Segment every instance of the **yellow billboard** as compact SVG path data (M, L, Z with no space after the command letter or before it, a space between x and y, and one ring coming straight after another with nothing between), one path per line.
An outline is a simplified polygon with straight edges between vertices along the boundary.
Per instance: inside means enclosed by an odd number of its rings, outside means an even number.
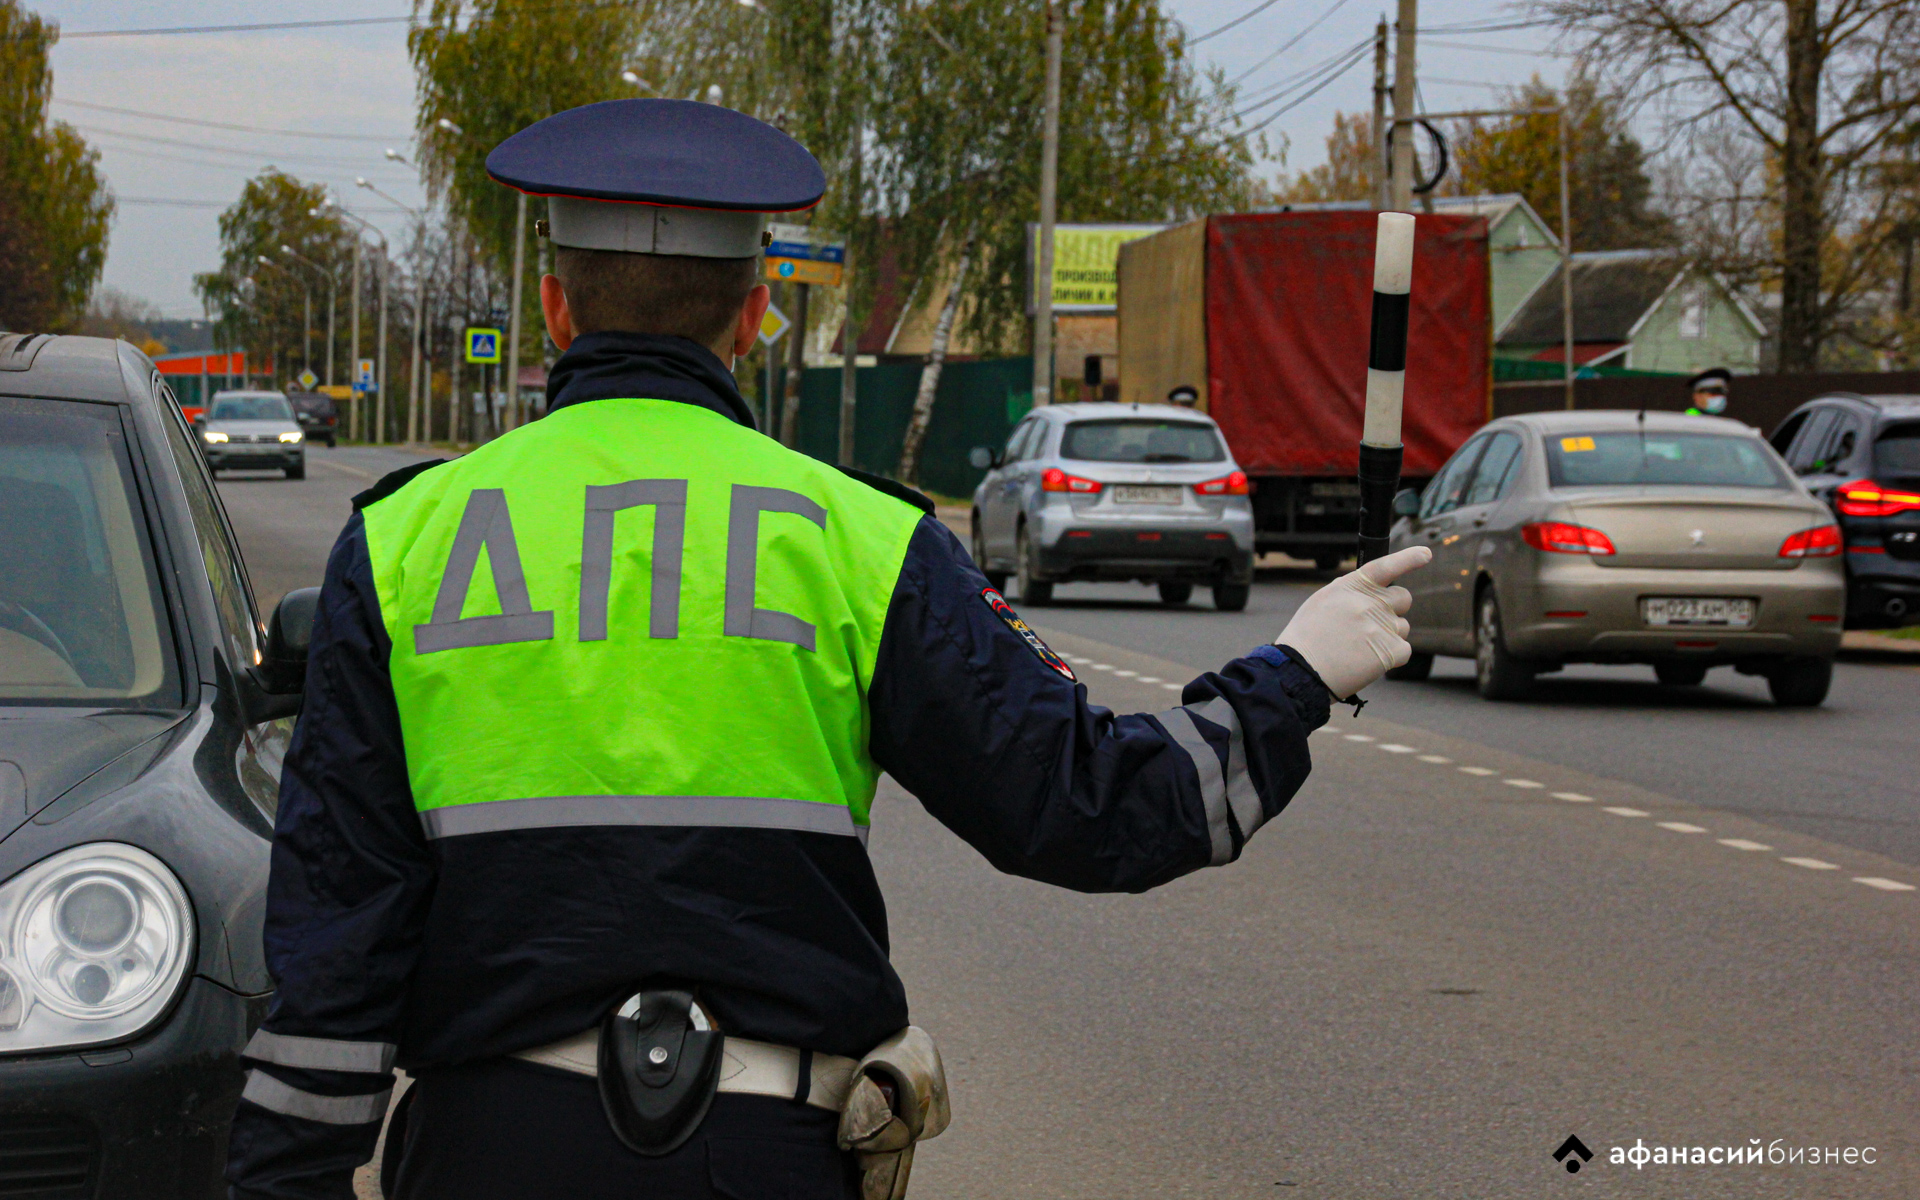
M1054 312L1110 312L1117 309L1117 265L1119 249L1126 242L1151 235L1167 227L1160 224L1062 224L1055 227L1052 290ZM1029 224L1029 311L1038 295L1031 284L1038 260L1038 224Z

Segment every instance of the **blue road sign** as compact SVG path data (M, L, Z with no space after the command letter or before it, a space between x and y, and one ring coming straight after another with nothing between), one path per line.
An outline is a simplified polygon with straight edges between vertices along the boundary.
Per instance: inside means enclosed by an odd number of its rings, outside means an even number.
M501 360L502 332L497 328L468 327L465 331L465 360L470 363L498 364Z

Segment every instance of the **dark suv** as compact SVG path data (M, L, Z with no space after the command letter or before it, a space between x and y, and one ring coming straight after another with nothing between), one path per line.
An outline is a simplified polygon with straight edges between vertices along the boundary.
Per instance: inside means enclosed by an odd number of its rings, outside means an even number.
M1771 442L1814 495L1832 507L1844 532L1848 582L1847 627L1886 628L1920 623L1920 396L1866 396L1837 392L1817 398L1793 412L1771 435Z
M331 396L320 392L288 392L286 396L301 429L309 442L322 441L330 448L336 445L338 414L337 404Z

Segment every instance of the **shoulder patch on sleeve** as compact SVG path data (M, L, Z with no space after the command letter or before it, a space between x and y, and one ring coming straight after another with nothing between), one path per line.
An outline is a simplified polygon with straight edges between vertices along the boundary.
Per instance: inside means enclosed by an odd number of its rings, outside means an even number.
M355 495L352 499L353 509L358 511L396 492L415 477L434 467L447 463L448 459L432 459L395 470L382 477L371 487Z
M897 481L849 467L839 465L838 470L849 477L892 497L906 502L929 516L936 515L935 503L928 497L914 489Z
M1077 682L1077 678L1068 664L1039 638L1037 634L1015 613L997 590L990 587L980 591L981 598L1016 634L1022 638L1041 661L1068 680Z

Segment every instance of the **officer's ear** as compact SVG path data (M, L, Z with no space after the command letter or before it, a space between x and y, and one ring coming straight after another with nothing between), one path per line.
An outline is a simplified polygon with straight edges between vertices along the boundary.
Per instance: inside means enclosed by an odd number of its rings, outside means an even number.
M750 352L761 333L763 319L770 304L770 290L766 284L757 284L749 293L741 310L732 341L732 354L737 359L745 356Z
M576 334L570 310L560 281L556 276L549 274L543 277L540 284L540 300L549 337L557 348L563 352L568 349Z

